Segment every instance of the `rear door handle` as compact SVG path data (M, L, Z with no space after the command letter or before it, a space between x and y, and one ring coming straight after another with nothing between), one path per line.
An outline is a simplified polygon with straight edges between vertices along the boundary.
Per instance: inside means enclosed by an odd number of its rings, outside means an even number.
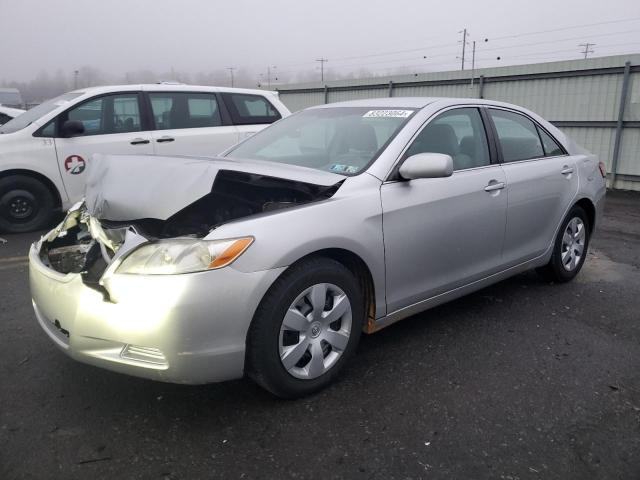
M147 139L139 138L135 138L129 143L132 145L148 144L151 142Z
M561 171L561 174L566 175L572 174L574 172L574 168L569 166L565 165Z
M487 192L490 192L498 190L505 188L505 184L504 182L500 182L492 181L483 189Z
M172 137L166 136L164 136L159 138L155 141L158 143L173 142L175 139Z

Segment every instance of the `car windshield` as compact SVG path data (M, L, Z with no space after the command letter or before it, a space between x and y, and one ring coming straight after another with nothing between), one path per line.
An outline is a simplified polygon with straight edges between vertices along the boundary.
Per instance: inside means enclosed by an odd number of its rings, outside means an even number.
M405 108L336 107L304 110L276 123L248 139L227 153L226 157L263 160L312 168L347 175L355 175L363 171L379 154L416 110Z
M46 101L18 116L0 127L0 133L12 133L21 130L40 118L57 108L82 95L83 95L83 92L75 92L73 93L67 93Z

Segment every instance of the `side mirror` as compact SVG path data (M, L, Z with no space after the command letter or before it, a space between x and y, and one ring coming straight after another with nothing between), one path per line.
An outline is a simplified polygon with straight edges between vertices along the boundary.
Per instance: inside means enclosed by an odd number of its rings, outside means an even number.
M452 175L453 171L453 160L451 156L445 154L435 153L421 153L410 156L404 161L399 170L399 174L403 179L410 180L424 178L428 178L447 177Z
M80 121L76 120L68 120L63 123L61 129L61 133L62 137L67 138L78 136L84 134L85 130L84 124Z

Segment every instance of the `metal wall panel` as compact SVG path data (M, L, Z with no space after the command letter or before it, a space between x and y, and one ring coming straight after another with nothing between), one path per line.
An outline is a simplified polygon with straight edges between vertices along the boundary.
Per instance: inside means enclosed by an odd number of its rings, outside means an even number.
M327 103L332 103L351 100L386 97L388 96L388 89L380 88L376 89L343 90L341 90L328 92L328 96Z
M618 107L622 82L622 75L601 75L589 77L581 77L515 81L511 82L487 82L484 91L484 98L503 101L523 106L550 120L559 121L577 120L588 121L610 121L617 120Z
M324 92L298 93L289 93L281 91L279 95L280 99L291 112L295 112L306 108L324 103Z
M630 128L624 130L622 138L620 157L618 161L618 173L624 175L633 175L640 176L640 128Z

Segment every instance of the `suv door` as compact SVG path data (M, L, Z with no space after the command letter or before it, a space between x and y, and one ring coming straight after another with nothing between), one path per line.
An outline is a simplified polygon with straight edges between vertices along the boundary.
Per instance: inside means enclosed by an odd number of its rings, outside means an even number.
M223 92L221 96L230 115L233 124L236 125L239 134L238 141L241 141L256 133L266 127L270 124L282 118L281 114L265 96L254 94Z
M545 252L554 239L556 229L564 216L578 190L578 176L574 158L568 155L556 140L530 118L520 113L506 109L490 108L488 112L492 120L498 142L499 152L507 182L508 207L504 251L504 259L507 266L515 265L536 257Z
M506 218L507 200L504 194L505 176L495 157L493 145L488 142L484 123L478 108L465 107L447 110L430 121L415 138L403 158L419 153L442 153L450 155L454 162L454 174L450 177L385 182L381 188L385 250L387 303L389 313L466 284L500 270L502 248Z
M148 92L148 96L155 126L152 134L154 142L154 152L158 155L180 155L215 156L238 142L238 130L226 120L220 107L217 95L211 92L207 93L195 92Z
M144 131L140 96L139 92L122 92L97 96L77 104L56 117L53 127L57 133L54 139L58 162L64 185L71 202L77 201L83 196L86 177L86 167L93 153L116 154L153 154L150 132ZM64 139L59 133L66 120L78 120L84 125L84 134Z

